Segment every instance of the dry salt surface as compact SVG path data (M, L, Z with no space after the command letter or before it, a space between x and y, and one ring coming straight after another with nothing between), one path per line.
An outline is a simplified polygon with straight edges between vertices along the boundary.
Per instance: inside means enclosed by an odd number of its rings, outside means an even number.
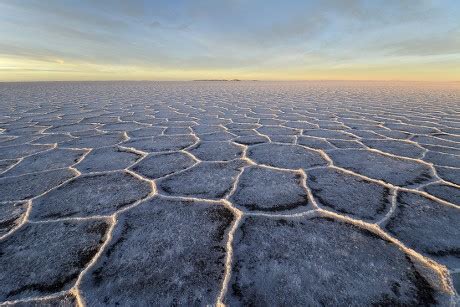
M452 306L459 304L460 278L460 88L455 84L310 82L298 83L240 82L68 82L60 83L0 83L0 302L7 305L231 305L301 305L433 305Z

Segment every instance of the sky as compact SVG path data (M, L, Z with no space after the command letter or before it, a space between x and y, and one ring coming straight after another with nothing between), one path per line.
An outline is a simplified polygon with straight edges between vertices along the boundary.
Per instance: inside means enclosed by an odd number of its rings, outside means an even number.
M460 0L324 0L320 1L298 0L166 0L162 1L118 0L0 0L0 81L93 80L174 80L219 79L298 80L395 80L460 81Z

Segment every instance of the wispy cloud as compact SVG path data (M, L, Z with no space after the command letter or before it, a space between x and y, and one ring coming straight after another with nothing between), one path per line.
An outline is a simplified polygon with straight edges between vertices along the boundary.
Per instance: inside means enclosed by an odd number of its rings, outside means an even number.
M149 23L149 26L154 29L169 30L177 30L184 31L190 28L190 24L186 24L184 23L176 25L166 25L156 20Z

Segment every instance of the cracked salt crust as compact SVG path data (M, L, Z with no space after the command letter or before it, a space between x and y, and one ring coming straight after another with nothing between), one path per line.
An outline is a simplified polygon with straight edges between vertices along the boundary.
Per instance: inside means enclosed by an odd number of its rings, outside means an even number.
M2 303L83 305L121 303L166 303L229 304L273 302L299 304L332 304L345 301L361 304L454 304L458 300L459 242L455 233L460 219L459 182L460 141L459 90L450 88L437 89L373 87L270 83L209 84L171 83L116 83L10 84L0 84L0 95L12 103L0 103L0 244L11 252L0 255L0 263L9 269L0 273ZM126 262L140 265L126 274L119 265ZM35 276L33 280L24 280L18 267ZM20 260L36 256L34 267ZM197 271L207 273L194 281Z

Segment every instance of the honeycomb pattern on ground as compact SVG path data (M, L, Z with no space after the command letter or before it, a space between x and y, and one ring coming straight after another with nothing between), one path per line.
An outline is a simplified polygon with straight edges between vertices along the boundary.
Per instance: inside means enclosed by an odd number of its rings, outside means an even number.
M0 83L0 265L0 302L21 305L99 305L130 304L139 305L274 304L308 305L456 305L460 288L460 235L460 89L454 85L326 82L281 83L271 82L68 82L60 83Z

